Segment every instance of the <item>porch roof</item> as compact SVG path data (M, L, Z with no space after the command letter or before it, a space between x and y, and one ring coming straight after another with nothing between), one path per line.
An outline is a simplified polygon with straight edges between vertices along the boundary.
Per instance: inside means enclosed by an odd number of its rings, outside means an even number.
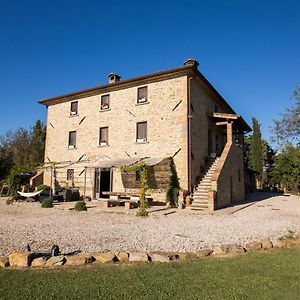
M252 131L251 127L247 124L245 120L239 115L235 114L224 113L212 112L214 113L210 113L208 116L212 118L216 121L226 121L230 120L233 121L234 126L241 130L245 132L249 132Z
M156 165L157 164L163 160L165 158L163 158L143 157L141 158L133 158L121 159L123 158L117 159L113 159L101 162L96 162L98 163L94 165L93 168L110 168L115 167L128 166L133 165L139 162L143 162L150 166Z

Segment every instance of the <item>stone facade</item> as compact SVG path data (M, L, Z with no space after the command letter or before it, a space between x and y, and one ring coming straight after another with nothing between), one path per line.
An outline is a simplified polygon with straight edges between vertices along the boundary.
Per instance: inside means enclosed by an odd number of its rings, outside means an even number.
M118 192L128 191L120 168L112 165L114 161L138 160L147 157L163 160L172 157L174 161L181 188L192 191L192 187L198 183L205 170L207 162L211 153L221 154L226 142L226 129L221 126L217 126L215 121L208 115L216 111L230 114L235 113L225 101L204 78L198 70L194 60L185 65L180 68L152 74L138 78L108 84L92 89L40 101L48 107L48 113L45 158L44 184L55 186L54 188L76 186L81 192L94 198L96 181L95 169L108 165L112 167L111 191ZM138 144L136 138L137 122L147 122L147 141ZM137 97L138 89L146 86L148 90L147 102L137 104ZM99 132L101 127L108 127L108 143L104 145L99 145ZM109 109L100 110L101 96L109 95L110 102ZM69 148L69 135L71 131L76 131L76 144L75 148ZM71 105L72 101L78 101L78 114L70 114ZM220 188L227 199L228 187L222 183ZM74 170L71 177L67 178L67 169ZM238 154L242 165L242 153L236 153L233 158ZM227 162L225 166L229 166L236 167ZM234 186L236 186L236 176L234 176ZM241 165L242 175L243 179L243 166Z

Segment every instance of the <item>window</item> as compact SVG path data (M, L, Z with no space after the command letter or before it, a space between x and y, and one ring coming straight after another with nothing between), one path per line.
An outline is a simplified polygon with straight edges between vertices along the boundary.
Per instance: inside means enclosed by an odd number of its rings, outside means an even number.
M146 87L142 87L138 88L137 104L138 103L144 103L148 101L148 88Z
M78 101L73 101L75 102L71 102L71 106L70 115L77 115L78 113Z
M218 112L218 106L216 105L214 105L214 112Z
M101 127L100 130L100 137L99 142L100 146L108 145L108 127Z
M110 107L110 96L108 95L104 95L102 96L101 97L101 110L108 110Z
M69 148L75 148L76 146L76 131L72 131L70 132L69 133L69 144L68 142Z
M238 169L238 181L241 182L241 171L242 170Z
M147 122L140 122L138 123L137 124L137 131L136 140L138 143L147 141Z
M74 180L74 169L67 169L67 180Z

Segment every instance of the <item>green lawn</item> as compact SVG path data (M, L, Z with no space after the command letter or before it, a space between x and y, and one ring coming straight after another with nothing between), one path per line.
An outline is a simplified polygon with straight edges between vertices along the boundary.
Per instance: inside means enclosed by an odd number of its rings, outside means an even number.
M163 264L146 263L137 265L102 265L73 269L65 267L49 270L18 270L0 269L0 299L132 299L300 299L300 249L274 250L247 254L239 257L218 259L202 259L186 261L180 261Z

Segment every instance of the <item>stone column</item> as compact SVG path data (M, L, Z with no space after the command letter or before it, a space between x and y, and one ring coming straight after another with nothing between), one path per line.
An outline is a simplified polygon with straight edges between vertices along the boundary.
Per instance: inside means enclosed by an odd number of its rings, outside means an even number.
M232 121L227 121L227 143L228 143L232 144L233 140L233 134Z

